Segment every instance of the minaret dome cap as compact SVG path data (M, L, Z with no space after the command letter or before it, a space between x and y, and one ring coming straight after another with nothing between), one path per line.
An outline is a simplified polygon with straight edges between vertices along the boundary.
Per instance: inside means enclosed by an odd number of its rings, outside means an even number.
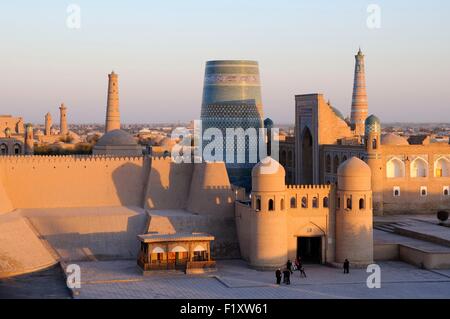
M283 166L277 161L271 157L268 156L255 165L252 170L252 192L276 192L285 190L285 170Z
M381 123L380 119L376 116L374 115L370 115L365 121L365 125L377 124L381 124Z
M371 190L371 169L365 162L360 159L356 157L352 157L346 161L341 164L338 168L338 190L361 191Z
M381 123L379 118L374 115L370 115L365 121L365 134L366 136L370 134L371 133L375 133L380 134L381 132Z

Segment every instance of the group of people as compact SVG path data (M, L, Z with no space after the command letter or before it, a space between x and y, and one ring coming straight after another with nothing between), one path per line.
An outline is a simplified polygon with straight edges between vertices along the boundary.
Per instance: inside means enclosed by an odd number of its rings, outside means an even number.
M290 285L290 276L293 275L294 271L299 271L300 273L300 277L302 277L306 278L307 276L300 257L297 257L294 262L294 265L289 259L286 264L286 268L284 268L282 272L281 269L277 269L275 273L276 277L276 282L279 286L281 284L281 280L283 277L283 283L289 285ZM349 272L350 264L348 259L345 259L344 263L343 264L344 274L349 274Z
M302 264L301 259L299 256L296 260L295 258L294 265L289 259L286 264L286 268L284 268L282 272L281 269L277 269L275 274L276 276L276 281L279 286L280 286L282 277L283 277L283 283L289 285L290 283L290 276L293 275L294 271L299 271L300 273L300 277L302 277L306 278L306 273Z

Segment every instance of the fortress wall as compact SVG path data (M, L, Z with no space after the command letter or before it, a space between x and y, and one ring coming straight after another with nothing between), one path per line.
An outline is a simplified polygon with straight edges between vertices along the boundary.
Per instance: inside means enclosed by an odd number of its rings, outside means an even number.
M0 157L0 176L3 176L3 184L14 208L40 208L63 207L131 206L142 206L143 200L143 191L146 180L146 170L144 166L144 157L103 157L81 156L24 156L20 157Z
M143 209L138 207L96 207L92 208L65 208L24 210L22 214L39 234L56 252L62 261L97 260L126 259L136 259L139 248L139 242L136 235L144 233L147 223L147 215Z
M187 209L192 212L198 213L204 215L212 215L234 217L234 202L236 196L230 184L225 165L222 161L219 163L203 163L195 164L191 183Z
M188 164L184 163L178 164L172 161L170 157L165 158L159 157L154 157L151 161L151 169L148 177L148 181L145 196L145 202L144 207L151 209L183 209L186 207L188 199L193 167L193 164Z
M47 268L57 263L57 262L36 235L25 219L18 213L14 212L0 216L0 278L23 274Z
M255 213L253 209L249 206L239 202L235 202L235 216L236 228L240 250L241 256L245 261L249 262L250 254L250 250L249 252L250 247L251 235L250 231L251 215Z
M335 243L335 191L333 186L329 185L293 185L286 188L286 202L288 213L288 256L291 260L296 258L297 250L297 237L314 237L312 236L322 237L322 257L324 262L330 262L334 261ZM302 199L306 197L306 208L302 208ZM313 207L313 198L317 198L317 207ZM324 207L324 198L328 198L328 207ZM291 199L295 199L295 207L291 207Z
M4 179L1 173L1 168L0 170L0 214L12 211L13 209L13 207L9 197L4 186L3 179L4 181Z
M202 232L210 234L215 237L212 247L212 254L214 259L233 258L240 258L239 245L238 238L236 232L236 225L233 217L219 216L206 216L196 215L183 211L173 212L149 211L149 221L148 232L169 233L167 234L180 233L185 233Z

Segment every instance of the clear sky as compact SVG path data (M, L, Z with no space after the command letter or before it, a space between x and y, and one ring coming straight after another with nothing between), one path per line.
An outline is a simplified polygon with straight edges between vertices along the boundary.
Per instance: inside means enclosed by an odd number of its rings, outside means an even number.
M25 121L43 123L45 113L50 110L54 119L58 118L58 106L63 100L69 108L69 123L104 122L106 99L107 75L112 69L119 74L122 121L128 123L185 121L199 118L205 61L215 59L249 59L259 61L262 80L262 90L265 115L280 123L294 122L294 94L321 92L346 115L350 113L354 60L354 55L360 45L365 54L370 113L376 113L384 122L399 121L450 121L450 2L446 0L335 1L263 0L155 0L148 1L128 0L71 0L16 0L0 2L0 62L2 74L0 81L0 114L11 114L24 117ZM81 7L81 29L67 28L67 8L73 2ZM367 6L374 3L381 8L381 29L370 29L367 25Z

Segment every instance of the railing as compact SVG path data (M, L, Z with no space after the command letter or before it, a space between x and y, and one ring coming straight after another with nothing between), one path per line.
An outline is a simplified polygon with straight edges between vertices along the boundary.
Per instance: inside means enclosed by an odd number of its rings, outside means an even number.
M168 262L146 263L141 259L138 259L138 264L144 271L171 270L179 270L183 271L191 269L214 269L216 266L216 261L186 261Z
M186 268L189 269L212 269L216 267L216 262L214 261L190 261L189 263L188 261Z
M186 267L188 261L186 260L170 261L168 262L164 261L158 262L146 263L141 259L138 260L138 264L144 271L151 270L180 270L185 271Z

